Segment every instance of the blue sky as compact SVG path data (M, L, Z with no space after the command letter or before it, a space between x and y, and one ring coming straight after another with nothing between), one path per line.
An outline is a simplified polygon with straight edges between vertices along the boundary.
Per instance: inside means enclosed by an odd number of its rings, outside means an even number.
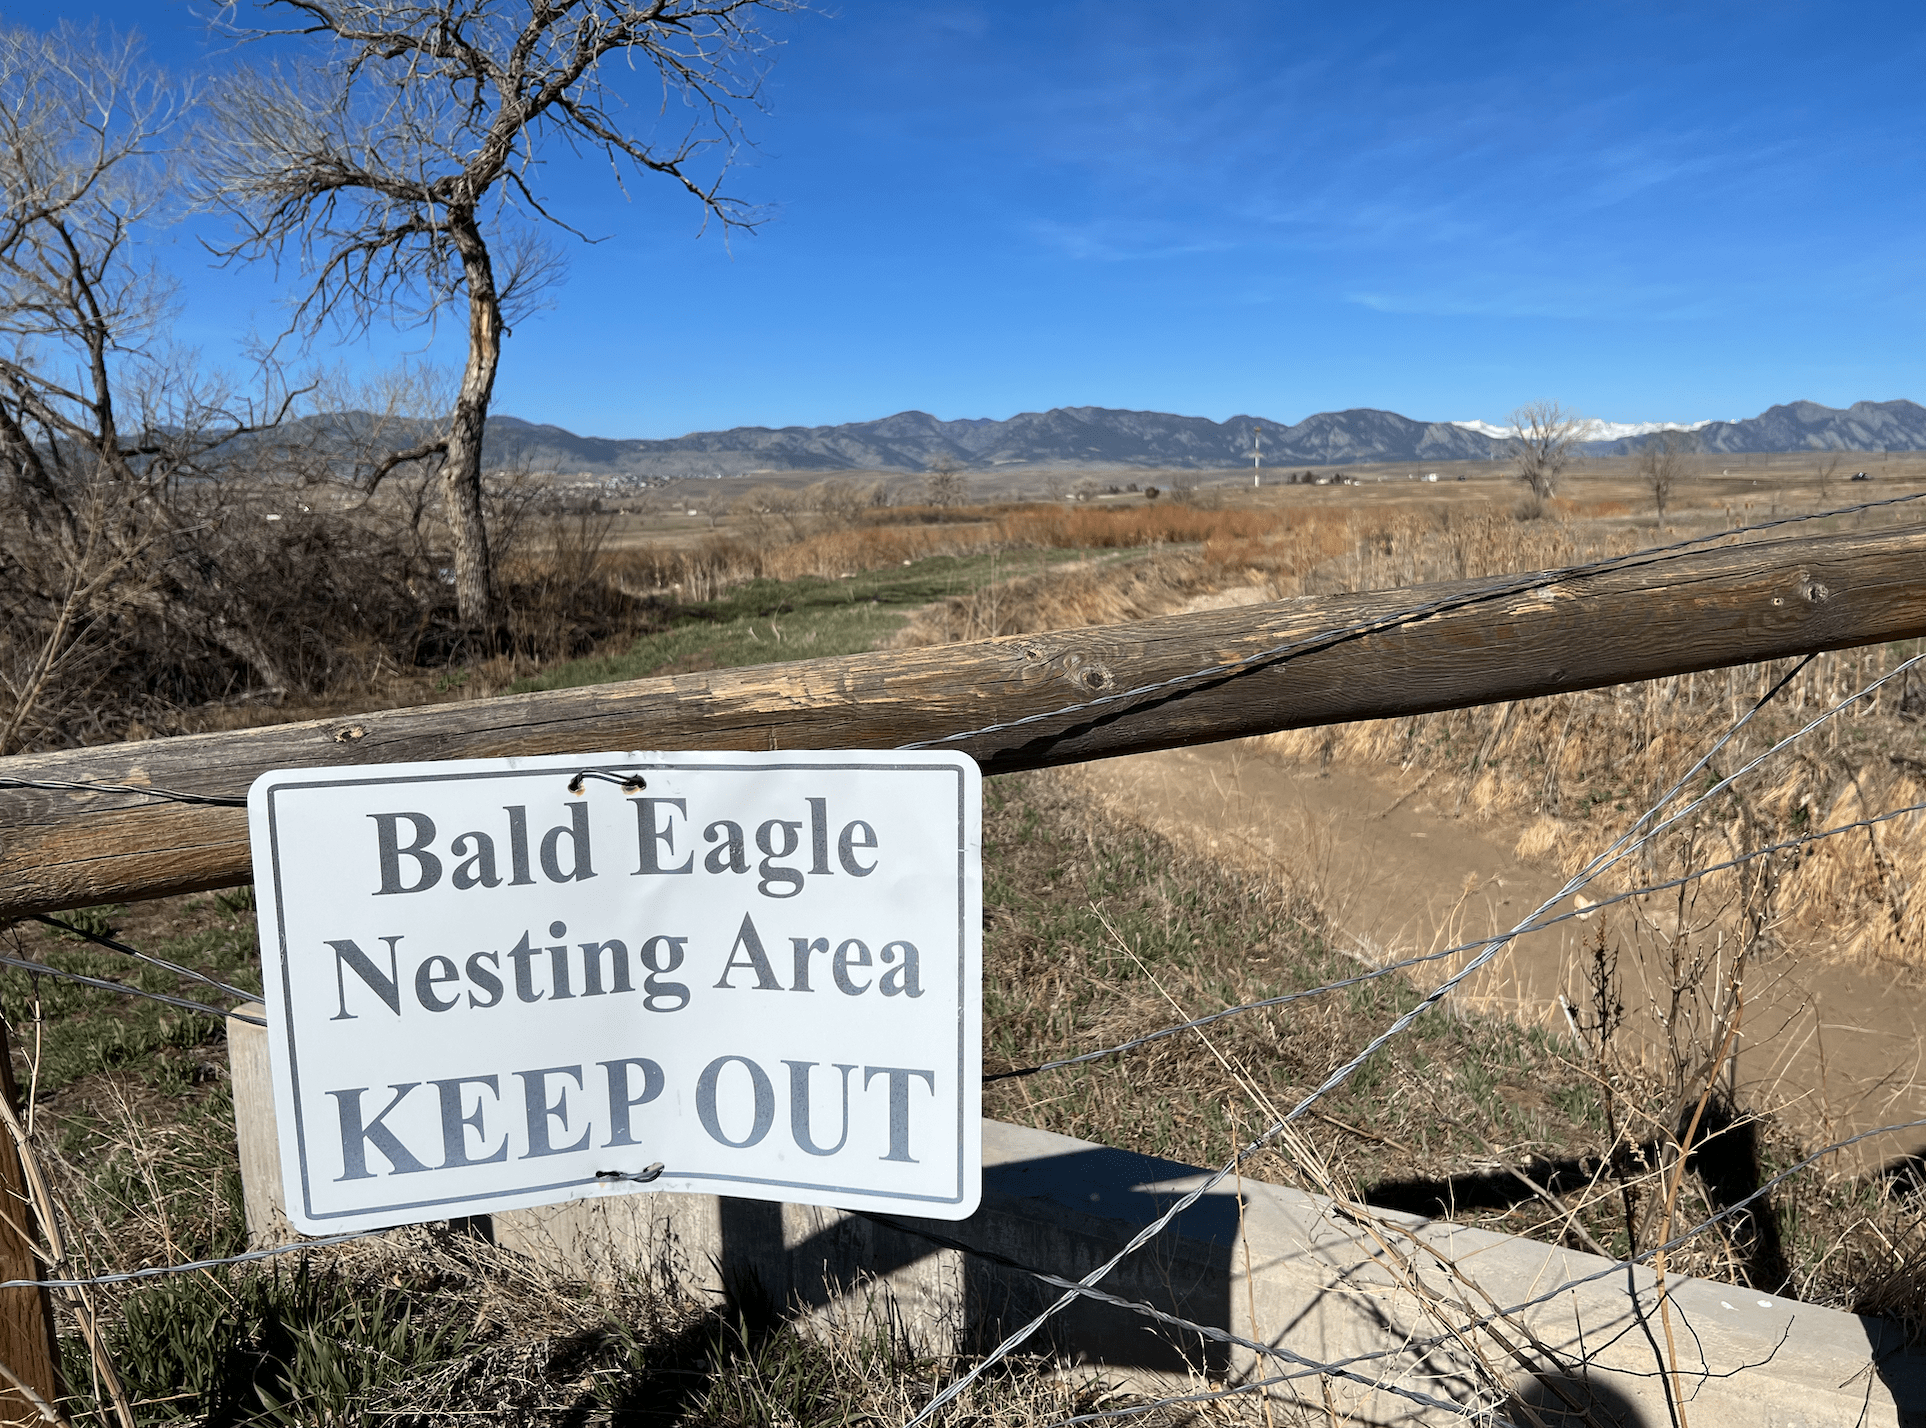
M1524 401L1552 397L1597 418L1633 421L1745 417L1779 401L1926 398L1926 278L1925 13L1913 6L1741 3L1317 4L840 0L831 11L782 19L768 99L729 188L768 209L755 235L700 235L696 205L664 182L617 191L604 169L556 163L548 178L558 210L601 243L565 241L571 269L550 310L519 325L507 346L495 410L605 436L667 436L734 425L832 424L916 408L954 419L1083 404L1295 421L1315 412L1367 405L1426 419L1500 419ZM271 273L211 271L186 228L156 244L182 282L183 337L219 361L245 334L281 320ZM141 30L157 58L188 72L209 61L187 4L73 1L66 12ZM431 358L458 362L459 319L440 334L384 335L336 355L371 368L428 343Z

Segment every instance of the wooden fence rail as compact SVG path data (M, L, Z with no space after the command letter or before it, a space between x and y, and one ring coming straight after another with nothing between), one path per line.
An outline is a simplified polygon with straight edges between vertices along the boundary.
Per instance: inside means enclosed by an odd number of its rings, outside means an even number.
M1280 602L1078 630L680 676L3 759L0 778L146 785L207 795L241 796L258 774L275 768L556 753L719 748L895 747L1042 714L1050 718L953 742L992 774L1295 728L1546 695L1816 651L1926 636L1926 528L1774 541L1659 556L1563 578L1514 577ZM243 884L252 877L244 810L121 794L0 788L0 916ZM1306 641L1309 645L1216 677L1065 714L1053 711ZM1317 637L1363 625L1386 626L1337 638Z

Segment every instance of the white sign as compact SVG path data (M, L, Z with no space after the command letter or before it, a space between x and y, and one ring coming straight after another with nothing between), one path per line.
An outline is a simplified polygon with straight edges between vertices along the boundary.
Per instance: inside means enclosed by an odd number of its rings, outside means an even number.
M258 779L248 800L287 1212L297 1229L318 1235L639 1190L699 1192L962 1219L974 1211L980 1192L981 786L975 762L955 752L596 754L280 771Z

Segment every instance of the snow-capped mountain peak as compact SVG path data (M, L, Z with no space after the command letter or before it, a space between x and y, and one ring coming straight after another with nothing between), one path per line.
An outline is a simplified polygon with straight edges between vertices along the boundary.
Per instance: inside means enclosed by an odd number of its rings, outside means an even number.
M1697 431L1711 424L1716 418L1690 423L1656 422L1631 423L1606 421L1601 419L1585 418L1579 422L1579 439L1586 442L1623 440L1664 430ZM1516 433L1513 426L1472 420L1449 423L1495 440L1507 440Z

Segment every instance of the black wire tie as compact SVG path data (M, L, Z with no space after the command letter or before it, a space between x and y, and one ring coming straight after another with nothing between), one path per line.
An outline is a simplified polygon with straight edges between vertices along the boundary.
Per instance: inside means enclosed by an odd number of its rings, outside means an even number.
M637 793L647 788L646 780L639 774L620 775L598 770L585 770L576 773L566 786L571 794L580 795L584 790L585 779L596 779L617 784L626 793Z

